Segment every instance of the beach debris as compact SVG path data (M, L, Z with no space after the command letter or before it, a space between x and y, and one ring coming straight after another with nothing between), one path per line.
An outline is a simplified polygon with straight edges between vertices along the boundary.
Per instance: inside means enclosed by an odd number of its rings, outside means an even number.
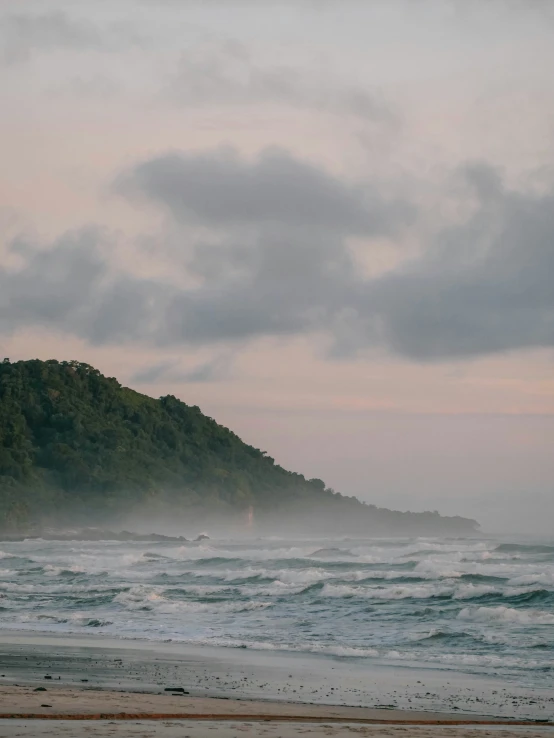
M49 675L45 675L44 678L44 679L49 680L53 679L51 678L53 677Z
M33 690L33 691L38 692L43 692L47 691L47 689L43 687L38 687Z
M172 692L182 694L190 694L189 692L184 690L184 688L180 687L175 687L173 688L169 687L164 689L165 692Z
M49 704L41 704L41 707L45 707L49 708L53 706Z

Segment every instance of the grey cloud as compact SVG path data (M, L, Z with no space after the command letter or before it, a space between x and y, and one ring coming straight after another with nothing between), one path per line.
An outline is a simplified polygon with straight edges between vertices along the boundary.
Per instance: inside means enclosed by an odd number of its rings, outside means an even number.
M175 364L173 361L164 361L149 365L140 369L133 374L131 378L131 382L138 384L152 384L164 380L173 369Z
M291 335L322 327L334 312L339 309L352 286L356 283L355 266L341 239L332 235L309 231L277 233L263 228L252 247L251 260L240 276L220 277L206 282L201 288L176 296L167 313L167 324L170 335L195 343L213 341L247 339L255 336L272 335Z
M217 381L228 378L230 371L230 359L226 355L222 356L218 356L213 359L198 365L184 375L185 381L193 383L203 383Z
M71 18L63 12L57 11L35 15L13 14L5 16L0 19L0 52L5 62L12 63L26 61L34 50L48 50L60 48L84 49L91 48L103 48L105 43L100 32L89 23L82 22Z
M505 191L498 179L494 188L494 172L489 172L484 194L480 180L481 206L468 222L443 234L436 249L418 261L403 267L360 290L355 304L361 315L377 315L385 343L401 354L420 360L467 357L525 348L554 346L554 192L538 195Z
M172 101L189 105L245 105L271 103L279 103L302 109L310 108L339 115L351 115L362 119L396 126L399 122L395 113L376 91L369 91L361 87L326 79L307 71L281 65L273 67L257 63L245 46L236 42L226 42L215 48L204 47L183 53L176 72L171 77L167 93Z
M102 235L93 229L66 235L41 252L19 243L16 248L26 264L17 271L0 270L0 329L5 333L27 325L42 325L72 333L97 344L136 341L163 348L185 345L236 345L258 337L320 333L328 336L333 356L354 356L371 347L382 347L417 361L439 361L534 347L554 347L554 192L521 192L507 189L498 173L484 164L468 166L462 174L475 210L464 222L443 231L421 256L375 278L364 278L346 244L350 234L392 232L395 224L387 205L386 215L366 208L361 190L279 153L250 163L220 153L193 157L169 156L138 165L125 179L146 198L171 213L179 230L190 216L212 234L211 240L186 243L191 236L184 227L180 264L198 278L196 286L183 289L157 279L146 280L113 271L102 256ZM135 381L205 381L222 378L228 359L217 359L185 372L163 362L140 371Z
M137 34L130 22L111 22L102 27L98 26L91 22L70 15L61 9L49 12L32 14L13 13L0 16L0 60L9 65L28 61L35 52L49 52L63 50L117 52L129 47L146 45L145 38ZM85 83L98 88L99 82L93 81ZM100 83L106 89L107 83Z
M132 382L138 384L154 384L162 382L179 383L203 383L222 380L229 377L233 359L232 355L224 353L198 365L189 370L181 370L177 361L163 361L145 367L137 371L131 378Z
M73 334L97 344L137 340L152 340L157 331L166 301L170 298L171 290L164 284L149 280L144 280L113 271L103 254L103 248L109 239L101 229L90 227L77 231L69 232L45 249L38 250L24 240L18 239L11 245L19 254L28 256L21 269L0 269L0 330L4 335L30 325L53 329Z
M281 227L300 226L315 227L345 234L370 234L389 232L399 223L408 220L412 213L408 204L401 201L389 203L380 198L374 188L348 184L313 165L295 158L282 149L266 149L252 162L244 160L231 148L200 154L169 153L143 162L118 179L118 190L129 195L141 195L167 209L178 222L189 222L194 219L209 226L276 223Z
M344 238L353 233L373 233L394 228L393 208L369 217L361 190L322 178L311 169L307 177L296 161L271 158L247 165L232 158L183 160L173 157L156 159L136 169L142 191L155 202L164 204L180 223L193 211L205 223L226 230L221 244L196 248L189 263L206 281L201 289L176 296L168 311L169 332L174 338L198 343L325 330L331 337L333 355L352 355L378 344L417 361L437 361L554 344L554 193L536 194L506 190L499 172L484 163L469 164L458 175L471 190L465 197L476 204L473 214L463 223L443 231L423 255L377 278L363 280L346 247ZM234 241L231 227L237 222L256 225L256 237L250 245ZM190 195L195 180L201 182L197 191ZM305 207L301 204L304 191L308 194ZM212 189L208 182L221 179ZM287 187L287 176L296 188ZM214 199L205 205L211 191ZM192 171L203 170L197 178Z
M12 245L13 252L27 256L25 266L17 271L0 270L0 324L4 331L16 329L29 323L60 325L69 329L72 312L74 320L81 305L86 305L95 295L98 285L108 271L97 249L104 235L96 229L84 229L80 232L66 234L55 242L49 250L39 251L23 239L16 239Z

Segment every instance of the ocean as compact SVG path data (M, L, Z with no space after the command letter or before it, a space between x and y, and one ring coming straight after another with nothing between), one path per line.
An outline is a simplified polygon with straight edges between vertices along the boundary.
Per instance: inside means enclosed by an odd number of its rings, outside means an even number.
M212 645L232 648L323 654L336 658L410 667L427 667L493 676L530 688L554 686L554 543L485 538L463 539L386 539L296 540L205 540L199 543L90 542L30 540L0 543L0 629L65 634L102 634L113 638Z

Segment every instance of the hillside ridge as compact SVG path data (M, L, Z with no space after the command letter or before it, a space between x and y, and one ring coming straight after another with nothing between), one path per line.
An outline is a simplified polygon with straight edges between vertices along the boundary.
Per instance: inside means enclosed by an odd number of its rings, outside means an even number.
M335 492L319 479L306 479L303 475L283 469L267 453L243 442L236 434L202 413L198 406L190 406L170 394L156 399L122 386L115 378L104 377L95 367L76 361L34 360L11 362L6 358L0 365L0 531L29 530L41 525L102 524L108 521L122 522L133 517L187 524L211 518L241 526L254 519L259 528L276 526L285 515L293 527L323 532L365 532L373 534L471 534L477 527L476 521L459 517L443 517L435 513L407 513L378 508Z

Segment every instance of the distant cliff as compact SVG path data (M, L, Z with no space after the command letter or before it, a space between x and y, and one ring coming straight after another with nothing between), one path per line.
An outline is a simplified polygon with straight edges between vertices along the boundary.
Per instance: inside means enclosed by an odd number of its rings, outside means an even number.
M198 407L188 405L171 396L154 399L127 388L88 365L73 361L69 362L31 360L12 363L7 360L0 364L0 530L6 532L36 529L40 525L101 524L127 520L134 515L183 525L199 520L238 521L252 519L259 530L274 529L286 520L288 530L326 533L386 535L469 535L478 527L475 521L459 517L443 517L435 513L404 513L375 507L335 492L318 479L309 479L279 467L266 453L242 442L234 433L203 414Z

